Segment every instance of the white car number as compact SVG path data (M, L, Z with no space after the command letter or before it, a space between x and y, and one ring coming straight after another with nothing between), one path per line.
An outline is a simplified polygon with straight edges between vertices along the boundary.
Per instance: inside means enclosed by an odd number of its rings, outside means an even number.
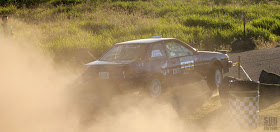
M109 79L109 72L99 72L99 78L104 79Z

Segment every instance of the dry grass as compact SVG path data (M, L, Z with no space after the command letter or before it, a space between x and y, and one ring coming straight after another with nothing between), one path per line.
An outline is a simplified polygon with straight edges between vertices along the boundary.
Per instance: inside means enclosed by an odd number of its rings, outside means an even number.
M16 39L27 38L34 39L31 34L41 34L35 42L43 48L52 52L58 53L65 49L74 51L80 48L88 48L95 56L99 57L115 43L134 39L149 38L155 35L161 35L164 37L173 37L188 42L192 39L203 49L214 50L214 48L225 48L230 49L230 45L232 41L243 36L242 18L244 12L248 19L247 26L247 35L253 37L258 40L264 40L259 44L259 48L269 47L269 43L274 43L279 36L276 31L279 18L276 10L280 10L280 6L276 4L253 4L243 5L237 2L231 2L221 5L218 3L203 0L197 1L166 1L152 0L150 1L122 1L106 2L79 2L75 4L53 6L53 1L42 4L33 8L17 8L12 5L0 9L0 14L10 14L14 20L12 23ZM274 24L273 29L269 30L265 29L266 25L261 22L265 18L270 18ZM31 29L39 30L33 32ZM22 23L17 23L19 21Z

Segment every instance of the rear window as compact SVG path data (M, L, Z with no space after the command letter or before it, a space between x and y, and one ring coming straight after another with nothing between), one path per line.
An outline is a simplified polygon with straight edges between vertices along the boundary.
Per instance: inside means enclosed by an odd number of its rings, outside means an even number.
M129 45L129 44L127 45L117 45L115 46L106 53L100 60L103 61L131 61L135 60L142 59L144 53L145 53L147 45L143 44L133 44Z

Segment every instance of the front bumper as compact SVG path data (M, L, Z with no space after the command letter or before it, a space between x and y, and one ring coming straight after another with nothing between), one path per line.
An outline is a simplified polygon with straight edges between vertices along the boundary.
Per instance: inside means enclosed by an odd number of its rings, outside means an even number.
M228 61L228 68L231 68L233 63L231 62L233 61Z
M229 68L233 67L232 66L232 61L226 60L221 61L223 62L223 69L224 73L228 73L229 72Z

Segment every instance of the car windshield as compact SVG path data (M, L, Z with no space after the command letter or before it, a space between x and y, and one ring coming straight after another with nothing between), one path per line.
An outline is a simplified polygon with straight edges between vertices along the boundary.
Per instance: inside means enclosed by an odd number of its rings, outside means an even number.
M106 53L100 60L103 61L130 61L140 59L144 53L146 49L147 45L135 44L128 45L130 44L126 45L117 45L115 46Z

